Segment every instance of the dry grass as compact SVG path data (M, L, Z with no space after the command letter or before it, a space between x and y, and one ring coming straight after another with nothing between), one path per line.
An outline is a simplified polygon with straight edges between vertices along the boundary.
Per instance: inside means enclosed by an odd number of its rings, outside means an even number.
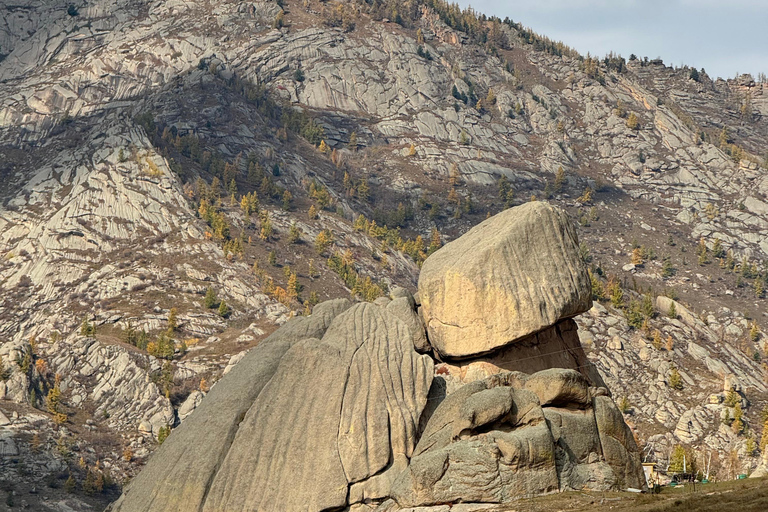
M522 512L545 512L566 511L583 512L599 510L610 510L621 512L720 512L727 510L738 510L738 512L768 512L768 478L759 478L701 485L696 485L695 492L691 485L675 488L665 487L659 495L616 492L570 492L545 496L522 500L500 510Z

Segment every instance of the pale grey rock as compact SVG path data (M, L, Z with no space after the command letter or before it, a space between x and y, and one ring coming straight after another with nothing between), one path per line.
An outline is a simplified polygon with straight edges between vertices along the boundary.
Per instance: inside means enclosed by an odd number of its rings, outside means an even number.
M417 355L413 349L407 326L375 305L360 303L335 319L321 341L310 339L300 342L286 353L270 383L266 386L241 424L231 447L214 478L203 511L269 509L277 507L286 510L321 510L347 505L348 484L364 480L387 468L391 454L408 457L412 453L421 410L424 406L432 375L431 358ZM265 467L262 459L268 453L286 462L279 466ZM301 394L292 392L297 379L307 379ZM402 367L411 370L400 373ZM325 382L321 387L315 381Z
M530 202L518 207L509 209L476 226L460 238L447 244L424 262L419 278L419 291L422 303L421 307L431 345L444 357L464 357L481 354L509 344L552 325L558 321L588 310L592 306L589 278L584 264L578 254L578 243L574 227L564 212L543 202ZM531 254L541 255L531 259Z
M213 386L195 414L188 417L161 446L144 469L125 489L120 499L113 504L111 510L115 512L186 511L202 506L214 476L230 448L243 416L250 408L266 384L273 376L282 358L291 347L302 339L322 336L334 317L351 306L348 300L342 299L319 304L309 317L299 317L287 323L249 352L229 373ZM196 450L188 450L190 445L198 446Z
M180 421L185 420L199 405L202 401L204 394L198 390L194 390L186 399L179 408L177 413Z
M417 351L422 353L431 350L424 326L416 310L416 305L412 296L409 294L395 298L387 304L386 309L405 323L408 327L412 337L414 346Z

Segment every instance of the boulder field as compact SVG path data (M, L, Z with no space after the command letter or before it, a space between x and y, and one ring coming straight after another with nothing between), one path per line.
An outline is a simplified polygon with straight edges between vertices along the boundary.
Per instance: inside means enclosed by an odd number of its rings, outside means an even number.
M634 437L595 369L586 359L571 318L591 307L590 281L579 255L575 230L564 212L543 202L532 202L492 217L430 256L423 265L416 297L400 287L392 290L391 299L355 304L342 298L317 305L310 316L294 318L264 340L214 386L196 410L168 438L109 510L113 512L379 511L422 510L457 503L482 506L555 491L645 488L645 481Z

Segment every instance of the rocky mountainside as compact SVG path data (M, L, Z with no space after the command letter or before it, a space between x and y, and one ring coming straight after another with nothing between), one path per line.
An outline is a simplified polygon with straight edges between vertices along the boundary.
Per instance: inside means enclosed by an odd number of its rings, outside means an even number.
M290 317L307 313L317 301L342 297L374 300L396 285L414 290L425 257L487 217L536 197L561 206L579 223L580 254L591 266L595 307L574 320L587 354L623 409L647 457L665 464L677 444L723 479L757 466L767 384L763 369L768 211L765 141L768 134L767 85L747 76L715 81L701 71L668 67L656 59L582 56L509 20L492 19L433 0L421 2L216 2L97 0L88 3L0 1L0 330L3 467L18 499L42 504L41 494L25 494L32 485L59 500L75 500L63 490L73 487L85 502L104 500L97 491L132 476L171 429L182 423L218 378ZM448 360L441 371L466 375L468 366ZM529 271L546 263L532 258Z

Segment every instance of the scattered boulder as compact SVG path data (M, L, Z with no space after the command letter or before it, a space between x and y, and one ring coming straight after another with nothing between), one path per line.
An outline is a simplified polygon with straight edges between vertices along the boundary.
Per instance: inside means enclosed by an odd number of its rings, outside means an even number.
M423 264L418 285L422 311L431 345L445 358L463 358L483 354L512 343L589 309L592 303L590 282L586 267L580 257L576 232L565 212L544 202L531 202L507 210L485 221L431 255Z

